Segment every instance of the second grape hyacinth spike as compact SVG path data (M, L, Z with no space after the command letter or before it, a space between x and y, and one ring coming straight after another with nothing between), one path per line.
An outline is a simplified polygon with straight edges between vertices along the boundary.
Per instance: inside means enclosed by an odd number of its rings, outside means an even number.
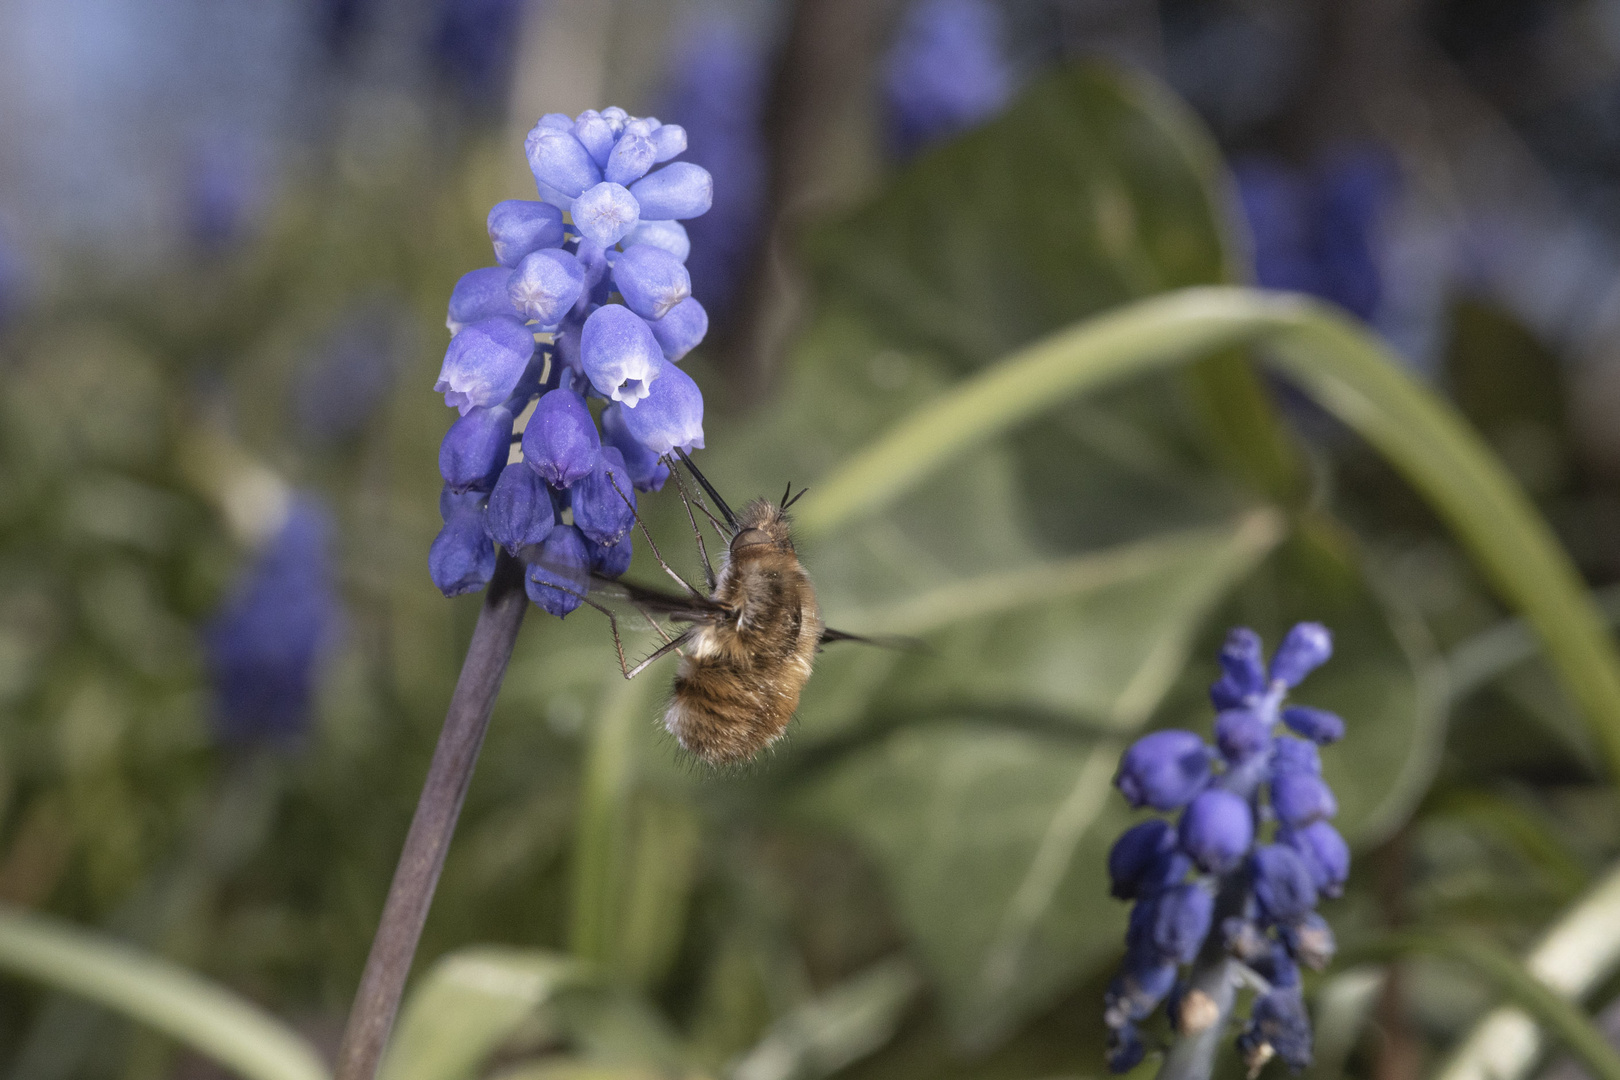
M1243 627L1231 631L1218 657L1221 674L1209 691L1217 710L1213 748L1191 731L1167 730L1145 735L1124 752L1115 783L1132 806L1180 814L1176 823L1155 817L1129 828L1116 842L1107 861L1113 896L1133 902L1123 964L1105 998L1109 1066L1116 1074L1136 1067L1151 1049L1143 1025L1164 1002L1172 1038L1197 1038L1228 1018L1205 989L1207 972L1235 971L1258 990L1247 1021L1238 1032L1237 1047L1253 1075L1274 1056L1296 1072L1312 1062L1312 1032L1299 982L1299 964L1320 971L1335 952L1332 930L1315 909L1321 897L1339 897L1349 870L1349 847L1331 823L1338 805L1322 774L1317 748L1342 738L1345 723L1331 712L1306 706L1282 707L1288 692L1332 655L1332 634L1319 623L1299 623L1288 632L1267 668L1259 635Z
M684 129L613 108L541 117L524 144L538 199L503 201L490 210L487 225L495 265L465 272L450 294L447 323L452 336L435 389L462 415L446 433L439 461L446 486L440 509L445 523L430 552L430 576L447 597L482 589L493 576L497 544L525 562L529 596L543 609L560 617L577 608L593 574L617 577L630 566L635 492L658 491L669 474L664 455L703 447L703 397L694 379L673 365L701 341L709 323L683 265L690 248L681 221L705 213L713 200L713 181L702 167L675 160L686 148Z

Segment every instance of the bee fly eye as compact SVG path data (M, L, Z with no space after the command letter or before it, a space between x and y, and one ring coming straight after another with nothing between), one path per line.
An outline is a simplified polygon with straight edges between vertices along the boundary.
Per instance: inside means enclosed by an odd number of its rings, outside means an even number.
M735 552L748 547L766 545L772 542L770 536L763 530L755 528L741 530L730 542L730 551Z

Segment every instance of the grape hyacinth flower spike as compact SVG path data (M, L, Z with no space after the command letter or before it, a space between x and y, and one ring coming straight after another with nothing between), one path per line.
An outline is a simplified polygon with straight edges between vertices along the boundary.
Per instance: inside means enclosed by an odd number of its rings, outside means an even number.
M551 524L579 526L587 563L603 574L629 560L632 542L623 524L628 507L593 498L580 505L590 513L585 521L547 516L530 483L511 470L520 462L555 490L564 492L603 473L606 452L617 456L625 493L659 489L668 473L664 455L703 446L703 395L691 377L675 365L704 337L709 323L683 262L689 250L681 220L704 214L713 199L713 181L702 167L676 160L685 149L686 133L679 127L609 109L541 118L524 145L539 199L496 203L486 222L496 264L464 273L450 295L447 323L452 335L437 388L463 416L447 432L439 458L448 492L483 492L483 500L458 500L433 547L432 578L448 596L478 589L490 579L497 545L532 565L542 544L571 549L574 539L552 538ZM557 587L532 585L545 609L562 616L580 605L561 601ZM558 585L577 579L571 571L541 571L539 577L560 573ZM482 521L484 542L470 523Z
M1288 693L1332 655L1331 633L1319 623L1300 623L1290 630L1267 666L1260 637L1244 627L1231 631L1218 657L1221 673L1209 692L1217 713L1212 747L1191 731L1167 730L1144 735L1124 753L1115 783L1132 806L1178 814L1176 823L1155 816L1125 831L1107 859L1112 896L1133 902L1123 965L1105 997L1109 1066L1116 1074L1136 1067L1150 1050L1143 1025L1163 1002L1172 1033L1162 1078L1208 1080L1221 1030L1232 1014L1239 983L1258 988L1248 1019L1237 1034L1237 1048L1254 1075L1274 1056L1296 1072L1311 1063L1311 1028L1299 982L1299 965L1319 970L1331 961L1335 948L1331 927L1315 910L1320 898L1340 896L1349 868L1348 846L1331 823L1338 805L1322 774L1318 748L1344 736L1340 717L1312 706L1283 706Z
M703 396L695 381L676 364L706 333L707 319L683 263L690 249L681 221L706 213L713 199L713 180L701 166L676 160L687 148L684 129L612 108L542 116L523 144L538 199L502 201L490 210L486 223L494 264L463 273L450 292L446 323L451 336L435 389L457 413L440 448L442 528L428 549L428 576L446 597L484 590L485 600L344 1033L335 1080L372 1080L392 1023L493 704L529 604L560 618L586 603L593 578L616 578L631 566L636 492L658 491L670 473L665 455L703 447Z

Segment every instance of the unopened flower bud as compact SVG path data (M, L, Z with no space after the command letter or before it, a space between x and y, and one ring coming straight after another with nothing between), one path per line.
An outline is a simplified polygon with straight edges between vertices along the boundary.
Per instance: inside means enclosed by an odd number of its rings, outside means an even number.
M541 543L551 531L555 522L548 486L534 471L520 461L504 466L490 494L485 517L486 528L491 538L515 556L523 546Z
M488 234L497 260L502 266L514 268L529 254L540 249L560 247L565 239L561 210L541 201L507 200L494 205L487 218Z
M1317 894L1308 869L1293 849L1283 844L1258 845L1250 858L1249 867L1255 895L1264 914L1275 922L1290 922L1300 920L1315 907Z
M1174 829L1164 820L1155 818L1138 824L1124 832L1113 844L1108 857L1108 869L1111 882L1111 894L1118 899L1133 899L1138 895L1140 883L1151 865L1161 856L1171 854L1175 849L1176 839Z
M552 615L563 617L580 606L589 587L590 562L589 543L576 526L560 525L552 530L544 542L532 551L532 559L526 573L526 592L531 600Z
M667 251L682 263L686 262L691 250L691 244L687 230L679 221L652 221L643 219L625 236L623 243L626 248L638 244L647 244Z
M610 546L620 543L635 525L635 492L622 456L613 446L603 446L594 468L571 489L573 521L590 541L597 545Z
M614 246L637 224L641 213L638 201L624 186L606 180L591 187L575 198L571 210L575 226L584 236L606 247Z
M650 323L650 327L666 359L672 362L678 362L706 336L709 324L707 312L695 297L688 297L677 304L663 317Z
M545 326L556 325L574 307L585 287L585 272L574 254L555 248L543 248L527 254L509 276L507 286L510 303L524 317Z
M503 266L479 268L462 276L453 288L448 307L446 325L454 336L466 326L494 316L513 317L517 314L507 293L506 284L511 272Z
M1152 934L1153 943L1164 958L1183 964L1192 963L1196 958L1210 929L1214 904L1214 893L1196 883L1189 883L1169 889L1159 898Z
M429 553L429 570L432 581L446 597L452 597L484 588L493 576L496 560L495 549L486 534L481 510L478 503L459 503L431 545Z
M1211 695L1218 709L1228 709L1251 703L1265 691L1267 683L1261 640L1253 630L1239 626L1229 632L1218 658L1223 676L1211 687Z
M638 134L626 133L615 144L604 168L604 176L607 181L626 186L640 179L656 163L656 149L651 139Z
M1178 833L1181 848L1209 873L1224 874L1236 868L1252 843L1254 835L1253 817L1248 803L1235 794L1220 788L1210 788L1199 794L1187 807L1180 820Z
M713 191L712 177L704 168L688 162L674 162L628 186L640 207L640 215L650 220L683 220L700 216L708 211L712 203Z
M648 320L662 319L677 305L691 296L691 279L684 265L670 253L652 245L631 245L624 250L613 264L614 282L630 310Z
M1186 805L1207 783L1210 772L1210 750L1196 734L1179 730L1168 730L1151 733L1136 741L1123 755L1114 783L1133 807L1148 805L1160 810L1174 810Z
M587 151L595 165L605 167L610 159L617 137L610 122L594 109L582 112L571 130L573 135Z
M1297 769L1279 769L1274 772L1270 787L1272 808L1280 821L1291 827L1302 827L1315 821L1333 817L1337 812L1336 800L1325 782L1317 774Z
M501 405L489 408L473 408L453 423L442 441L439 454L439 467L447 488L458 493L473 489L488 491L493 485L508 457L513 425L513 414Z
M526 155L532 172L537 182L573 198L602 180L600 168L584 145L569 132L545 126L543 119L529 134L525 143Z
M1320 746L1332 744L1342 739L1345 733L1344 721L1334 713L1322 709L1300 706L1286 708L1282 714L1282 720L1290 730Z
M567 487L590 473L600 454L600 438L584 400L571 390L558 388L542 395L525 428L522 443L524 462L549 484L558 487Z
M1332 636L1330 631L1320 623L1302 622L1292 628L1277 649L1271 664L1271 678L1282 682L1289 687L1295 687L1313 670L1329 659L1332 653Z
M1271 746L1271 724L1258 710L1250 708L1232 708L1222 712L1217 716L1214 727L1216 743L1222 755L1228 762L1237 763L1268 752Z
M669 470L658 455L654 454L632 436L625 424L624 416L627 411L621 404L614 402L605 407L600 418L604 444L613 446L621 453L633 485L637 491L656 491L661 489L669 475Z
M685 152L688 140L686 131L682 126L673 124L664 124L647 135L655 147L655 163L667 162Z
M1299 829L1280 828L1277 836L1278 842L1287 845L1298 854L1310 873L1314 885L1321 895L1335 897L1340 896L1349 871L1350 853L1347 844L1335 828L1326 821L1317 821Z

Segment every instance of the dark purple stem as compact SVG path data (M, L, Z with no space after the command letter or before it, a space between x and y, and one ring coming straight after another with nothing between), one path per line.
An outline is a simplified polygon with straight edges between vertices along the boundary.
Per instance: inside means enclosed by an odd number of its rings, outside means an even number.
M392 1029L405 984L488 725L488 721L528 605L521 565L502 551L488 590L382 913L341 1044L335 1080L372 1080Z

